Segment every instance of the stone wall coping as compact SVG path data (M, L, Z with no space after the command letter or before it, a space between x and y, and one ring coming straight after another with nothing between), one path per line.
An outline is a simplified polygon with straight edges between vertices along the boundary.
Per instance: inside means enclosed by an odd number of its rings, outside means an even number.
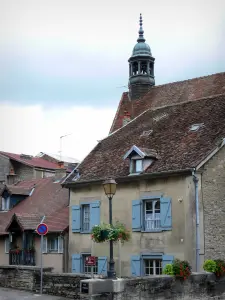
M17 265L0 265L0 269L16 269L36 271L40 271L42 269L38 266L33 266ZM43 271L47 271L45 272L50 271L54 269L51 267L45 267L44 266Z
M86 274L82 273L57 273L45 272L45 274L43 275L54 277L52 276L57 277L73 277L75 278L80 277L84 278L91 279L91 275Z

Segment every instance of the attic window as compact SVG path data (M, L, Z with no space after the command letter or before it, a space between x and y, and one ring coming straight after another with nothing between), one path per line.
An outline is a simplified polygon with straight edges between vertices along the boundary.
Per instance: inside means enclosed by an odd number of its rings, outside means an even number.
M204 126L204 123L200 123L198 124L194 124L190 126L189 131L195 132L199 130L200 128Z
M133 171L132 173L139 173L143 171L143 160L141 159L135 159L137 160L133 160L133 168L132 172Z

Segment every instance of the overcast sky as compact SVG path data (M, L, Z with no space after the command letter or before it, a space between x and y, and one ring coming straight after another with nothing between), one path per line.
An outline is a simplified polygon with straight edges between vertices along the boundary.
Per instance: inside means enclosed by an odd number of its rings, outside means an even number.
M139 14L142 13L146 41L150 46L155 60L155 77L157 85L225 71L225 0L219 0L162 0L152 1L116 0L112 1L92 0L0 0L0 132L0 150L18 153L36 154L41 151L55 153L59 152L59 137L69 133L73 134L63 139L63 154L82 160L101 138L107 135L122 93L126 88L128 81L128 59L136 42L138 29Z

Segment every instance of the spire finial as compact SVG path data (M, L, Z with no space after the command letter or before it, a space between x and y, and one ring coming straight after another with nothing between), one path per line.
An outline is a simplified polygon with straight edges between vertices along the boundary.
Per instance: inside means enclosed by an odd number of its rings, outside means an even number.
M144 33L144 31L142 27L143 22L142 19L142 14L140 14L140 18L139 25L140 25L139 32L139 36L137 40L137 42L145 42Z

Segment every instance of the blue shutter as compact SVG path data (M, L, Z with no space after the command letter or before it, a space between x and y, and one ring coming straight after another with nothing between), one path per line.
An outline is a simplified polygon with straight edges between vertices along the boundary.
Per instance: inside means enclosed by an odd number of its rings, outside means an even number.
M160 199L161 212L160 214L161 228L165 230L170 230L172 227L172 213L171 202L171 198L165 197Z
M98 257L98 274L101 275L107 275L107 257L105 256L103 257Z
M72 273L81 273L81 255L79 254L72 254Z
M72 206L72 232L80 232L80 226L81 228L80 219L80 206L76 205L74 206Z
M131 265L131 276L137 277L135 276L141 276L141 257L139 256L131 256L130 267Z
M133 200L132 203L132 231L141 231L141 203L143 203L139 200Z
M164 269L167 264L172 264L174 260L174 256L168 255L163 255L162 258L162 268Z
M90 203L90 231L94 225L99 225L100 223L100 201L97 201Z

